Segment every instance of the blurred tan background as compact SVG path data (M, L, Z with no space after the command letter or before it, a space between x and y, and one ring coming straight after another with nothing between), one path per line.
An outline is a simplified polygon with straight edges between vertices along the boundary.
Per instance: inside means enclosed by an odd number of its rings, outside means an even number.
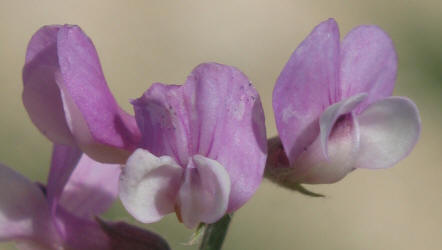
M253 199L235 214L224 249L266 250L271 249L338 249L364 250L383 249L442 249L442 55L442 1L322 1L265 0L209 1L175 1L0 1L0 115L0 162L12 167L34 180L46 181L51 145L30 122L21 102L21 74L26 46L32 34L43 24L79 24L95 43L109 85L119 103L127 110L132 112L128 100L140 96L153 82L182 83L193 67L202 62L213 61L236 66L248 75L262 96L269 137L276 134L271 103L271 94L275 80L292 52L315 25L331 16L339 22L342 37L354 26L365 24L377 24L389 33L395 43L399 57L399 70L395 95L409 96L416 102L421 112L423 127L420 141L410 156L392 169L378 171L358 170L340 182L332 185L308 186L313 190L328 195L325 199L309 198L284 190L265 180ZM187 241L191 233L171 215L159 223L144 226L163 235L174 249L197 249L181 244ZM134 222L118 203L104 216L109 219L121 219ZM12 249L12 244L0 244L0 249Z

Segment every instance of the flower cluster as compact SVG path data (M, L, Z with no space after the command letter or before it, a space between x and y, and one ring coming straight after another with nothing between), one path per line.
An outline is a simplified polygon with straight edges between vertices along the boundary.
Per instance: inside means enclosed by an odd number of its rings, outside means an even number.
M264 114L259 95L246 76L235 67L214 63L204 63L196 67L181 86L155 83L140 97L132 101L135 116L127 113L120 108L108 87L93 43L78 26L66 25L45 26L36 32L29 43L23 73L23 102L32 122L54 145L51 167L47 185L35 184L5 166L0 167L0 228L0 240L15 240L19 246L38 249L168 249L167 243L157 235L124 223L105 222L97 218L118 196L129 213L141 222L152 224L173 211L186 227L194 228L201 223L208 224L215 223L226 214L234 212L246 203L258 188L264 175L274 181L291 189L302 183L330 183L338 181L355 168L384 168L392 166L407 155L416 144L420 131L420 119L415 103L404 97L391 97L395 82L397 62L394 47L389 37L376 26L360 26L351 31L341 42L336 22L330 19L317 26L295 51L284 68L276 83L273 94L273 105L279 136L267 141Z

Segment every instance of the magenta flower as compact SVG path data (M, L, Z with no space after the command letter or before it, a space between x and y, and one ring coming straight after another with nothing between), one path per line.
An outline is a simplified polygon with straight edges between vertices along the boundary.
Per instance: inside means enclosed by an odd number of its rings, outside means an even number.
M105 211L115 199L118 191L118 179L121 171L119 165L102 164L92 160L75 148L67 146L54 146L53 155L47 188L42 185L35 184L16 172L0 164L0 241L15 240L19 249L45 249L98 250L117 249L116 246L134 246L133 244L144 240L143 248L135 249L168 249L167 243L156 235L123 223L115 224L102 221L97 222L94 217ZM128 232L137 233L138 236L127 237L123 236ZM112 237L117 235L121 237Z
M211 223L217 221L223 214L235 211L251 197L261 182L266 158L266 136L263 110L257 93L245 75L233 67L213 63L203 64L196 68L183 86L155 84L140 98L133 102L137 121L119 108L106 84L95 48L90 40L78 26L44 26L33 37L29 43L23 75L24 84L23 101L33 123L53 142L70 145L77 145L94 160L109 163L125 163L131 153L120 181L120 196L125 206L134 217L144 222L153 222L174 211L187 227L193 227L200 222Z
M192 228L201 223L214 223L226 213L233 212L245 203L256 190L261 181L266 158L266 135L263 111L258 94L244 74L232 67L211 63L201 65L194 69L184 85L165 85L157 82L140 98L134 101L135 116L142 135L142 149L138 149L129 159L123 171L120 183L120 198L128 211L137 219L147 223L157 221L167 214L176 211L178 217L187 227Z
M29 43L26 54L26 61L23 70L23 80L24 84L23 97L23 102L32 121L43 134L54 143L67 145L78 146L93 159L107 163L125 163L127 158L139 143L140 135L134 118L120 108L113 97L105 81L96 51L92 43L79 27L66 25L56 25L52 26L44 26L35 33Z
M388 35L376 26L360 26L352 30L341 43L337 24L332 18L317 26L295 51L284 68L276 83L273 94L273 104L278 131L287 158L278 156L278 143L274 144L270 150L269 163L266 174L271 178L281 183L330 183L338 181L355 168L377 169L390 167L408 155L416 143L420 133L420 119L418 111L414 103L406 97L391 97L395 82L397 67L397 59L393 44Z

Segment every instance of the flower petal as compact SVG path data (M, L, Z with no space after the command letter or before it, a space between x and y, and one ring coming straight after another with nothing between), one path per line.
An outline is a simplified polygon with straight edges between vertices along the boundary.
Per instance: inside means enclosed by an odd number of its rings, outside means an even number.
M97 222L93 220L81 218L74 215L70 213L62 208L57 210L57 216L56 214L58 228L60 231L63 238L63 247L58 249L98 250L110 250L110 241L109 237L105 233Z
M57 86L56 77L60 74L57 51L57 35L62 26L56 25L52 26L45 26L39 29L32 37L27 48L25 65L23 69L23 79L24 87L22 95L23 103L34 125L47 137L55 143L66 144L76 144L69 129L65 117L60 92Z
M409 154L419 138L421 126L421 122L418 109L412 101L404 97L389 97L376 102L367 107L357 118L360 128L360 149L358 155L356 166L360 168L370 168L374 169L391 167Z
M231 186L229 175L225 168L217 161L198 155L194 155L185 171L184 182L180 188L178 196L180 212L183 223L189 228L195 228L199 223L203 222L209 224L217 221L226 213L228 205Z
M104 78L96 50L92 42L83 32L78 26L64 26L60 31L58 35L58 51L60 68L63 82L58 82L63 97L68 124L77 141L82 149L92 157L103 162L125 162L127 157L137 144L140 135L134 118L126 113L118 106L109 89ZM103 147L96 147L99 143Z
M328 139L336 122L340 116L351 112L368 96L363 93L356 95L334 104L330 106L325 110L321 116L319 121L320 125L320 139L323 153L326 158L328 157L328 153L327 146Z
M232 67L214 63L205 63L195 68L183 86L170 86L159 84L155 84L140 98L133 102L137 121L143 135L143 147L158 156L167 155L174 157L180 165L187 165L188 158L196 153L218 161L225 167L230 176L232 187L229 205L229 212L236 210L246 202L253 194L261 182L266 158L266 137L264 115L258 94L244 74Z
M184 102L183 92L181 86L173 85L166 85L159 83L155 83L139 98L132 102L134 106L136 120L143 136L141 146L156 156L161 156L165 155L172 156L180 165L185 165L189 157L189 126L188 117L189 115Z
M339 60L339 32L337 24L332 18L319 24L294 52L281 73L276 83L273 93L273 105L277 128L286 153L291 163L315 140L319 133L318 119L320 115L329 105L338 101L339 95L338 82Z
M11 240L20 240L33 241L40 245L50 246L58 242L58 235L52 223L50 212L46 200L42 191L39 187L18 173L0 164L0 241Z
M352 113L340 120L335 124L327 142L327 147L328 157L324 157L323 145L320 136L311 144L307 150L302 153L294 163L292 168L284 173L283 182L297 183L320 184L333 183L338 181L345 177L350 172L355 169L355 164L358 153L359 145L359 126L353 114Z
M63 190L75 167L80 159L82 152L78 148L74 146L69 146L53 144L53 148L50 172L49 174L47 188L47 197L48 203L52 213L55 213L56 208Z
M84 153L73 171L62 193L60 201L60 205L68 211L77 216L85 218L87 217L91 218L106 211L116 198L118 194L118 187L119 177L121 172L120 165L114 164L104 164L93 160Z
M138 220L145 223L150 223L158 221L165 215L174 211L175 207L176 196L178 191L183 170L171 157L167 156L157 157L145 150L141 149L137 149L129 158L127 163L123 170L120 178L119 195L122 202L128 212Z
M147 250L169 250L170 248L167 242L161 236L154 233L134 226L123 222L108 222L98 219L97 220L103 230L108 236L110 240L111 249L124 249Z
M359 93L368 93L368 97L363 104L358 107L357 114L361 111L368 105L378 100L392 95L397 73L397 58L393 43L388 35L381 29L375 26L359 26L347 34L342 43L341 52L341 67L340 72L342 99L344 99Z
M77 143L83 151L99 161L108 162L125 162L130 153L138 142L140 136L134 118L119 108L108 87L104 78L96 51L90 39L76 26L50 26L44 27L37 32L31 40L27 50L26 62L23 72L24 89L23 94L23 101L32 121L49 139L56 143L71 145Z
M192 153L203 155L220 163L229 173L231 188L228 212L233 212L249 200L261 183L267 154L267 143L264 114L259 95L256 90L244 74L234 67L212 63L200 65L194 69L183 88L187 103L190 111L190 129Z

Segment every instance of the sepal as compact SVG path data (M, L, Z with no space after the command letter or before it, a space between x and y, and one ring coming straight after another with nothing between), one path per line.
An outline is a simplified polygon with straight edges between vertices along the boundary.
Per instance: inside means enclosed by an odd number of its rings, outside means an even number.
M123 222L108 222L103 220L97 217L96 220L102 229L109 238L110 240L110 249L113 250L123 249L140 250L171 250L166 240L159 235L154 233L134 226Z

